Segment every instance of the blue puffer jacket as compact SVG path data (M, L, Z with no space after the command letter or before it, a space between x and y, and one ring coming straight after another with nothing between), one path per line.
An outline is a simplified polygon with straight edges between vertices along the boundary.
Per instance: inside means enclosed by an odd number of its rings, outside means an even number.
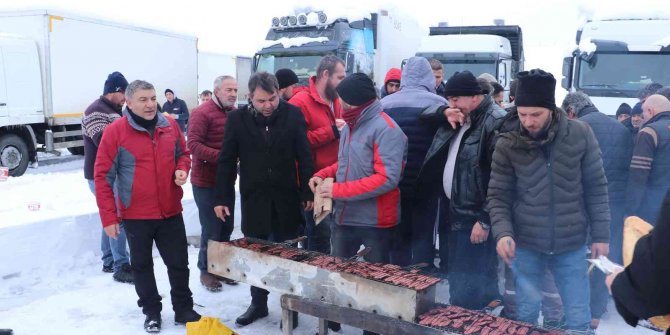
M404 172L403 178L400 183L401 196L413 198L415 195L415 182L427 152L432 142L434 136L440 124L432 123L420 120L419 116L424 109L433 106L447 105L447 101L435 93L435 81L429 61L422 57L413 57L408 60L402 71L401 87L400 91L385 97L381 101L383 110L397 123L408 138L408 148L407 161Z
M633 140L631 132L623 125L615 119L600 112L593 106L584 108L578 112L578 119L590 125L599 144L602 155L603 164L608 184L608 195L610 204L622 204L625 200L625 195L633 146Z

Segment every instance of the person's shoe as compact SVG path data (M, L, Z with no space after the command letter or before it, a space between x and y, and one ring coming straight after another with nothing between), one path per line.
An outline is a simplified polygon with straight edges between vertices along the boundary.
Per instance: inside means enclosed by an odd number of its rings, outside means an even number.
M292 313L293 323L293 329L295 329L298 327L299 323L298 312L293 311ZM283 323L281 322L279 323L280 329L280 330L283 329Z
M245 326L251 324L256 320L268 316L268 310L267 305L263 306L257 306L252 304L248 307L247 311L240 316L236 319L236 323L241 326Z
M341 324L337 322L329 321L328 322L328 328L331 330L336 331L340 331L341 329Z
M187 323L188 322L195 322L200 320L201 319L201 315L192 309L181 312L175 312L175 325L183 325Z
M222 285L214 276L214 275L207 273L209 272L201 271L200 275L200 279L201 283L208 291L213 292L218 292L222 290Z
M220 281L227 285L234 286L238 285L238 282L234 280L228 278L213 274L214 278L215 278Z
M125 283L133 284L134 283L134 279L131 268L129 264L123 264L120 269L113 274L113 279L118 282Z
M115 272L113 270L113 264L111 265L104 265L103 263L102 272L107 273L111 273Z
M162 322L160 314L155 314L153 315L147 315L145 320L144 323L144 328L147 333L157 333L161 331L161 326Z

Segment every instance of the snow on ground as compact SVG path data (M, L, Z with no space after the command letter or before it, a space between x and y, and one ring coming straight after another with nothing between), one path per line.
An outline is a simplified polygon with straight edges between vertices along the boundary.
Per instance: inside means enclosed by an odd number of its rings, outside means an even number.
M30 169L28 174L0 183L0 247L0 328L12 328L16 334L144 334L142 327L144 317L136 304L137 297L132 285L116 283L111 275L101 271L99 244L100 224L93 198L84 180L82 170L83 160ZM203 315L220 318L222 322L241 334L280 334L279 325L281 314L278 294L271 294L269 299L270 315L244 328L235 328L234 319L245 311L250 301L249 286L244 283L234 287L224 285L223 292L213 293L205 290L200 284L196 266L198 249L189 246L190 284L197 311ZM155 271L159 292L163 297L163 334L185 334L185 327L174 326L166 268L154 249ZM597 333L604 335L644 335L659 334L645 329L635 329L628 327L610 305L610 312L606 314ZM185 185L184 216L188 235L199 235L197 211L193 203L190 185ZM300 325L294 333L298 335L314 334L317 328L317 319L301 314ZM438 301L445 302L448 297L448 285L438 286ZM28 201L40 201L41 209L33 212L27 209ZM236 208L236 225L233 238L241 236L239 228L239 201ZM338 334L360 334L360 330L345 326Z

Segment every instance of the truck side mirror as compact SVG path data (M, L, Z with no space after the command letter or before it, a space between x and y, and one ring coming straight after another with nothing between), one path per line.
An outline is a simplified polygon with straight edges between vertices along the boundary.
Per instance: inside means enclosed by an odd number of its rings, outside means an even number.
M253 59L252 66L252 73L254 73L256 72L258 68L258 64L260 59L260 55L259 54L255 54Z
M572 82L572 74L574 58L572 57L565 57L563 60L563 65L562 70L563 78L561 82L561 85L564 89L569 90L571 86Z
M348 51L346 55L345 66L345 72L348 74L354 73L355 62L355 58L353 53L349 52Z

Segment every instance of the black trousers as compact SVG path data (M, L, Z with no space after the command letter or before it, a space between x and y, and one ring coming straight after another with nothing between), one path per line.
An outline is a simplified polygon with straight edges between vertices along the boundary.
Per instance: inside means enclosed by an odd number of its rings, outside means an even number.
M152 249L154 240L166 267L171 288L170 293L174 312L190 311L193 307L192 293L189 288L189 276L187 243L182 213L169 218L157 220L124 220L124 225L130 250L131 267L133 272L135 289L139 298L138 303L145 315L156 314L162 310L161 297L158 292L153 267Z
M360 246L371 247L370 252L364 258L367 262L376 263L389 263L390 259L390 250L396 228L385 228L345 226L335 224L332 233L333 255L336 256L346 258L354 256L360 248Z
M249 237L261 239L273 242L282 242L293 239L298 238L298 228L296 227L295 231L287 232L281 232L274 228L279 227L277 212L273 204L272 215L272 223L271 227L273 228L272 232L268 235L256 234L245 235L245 237ZM252 299L251 304L255 306L267 306L267 302L269 293L267 290L253 286L250 287L250 292Z

